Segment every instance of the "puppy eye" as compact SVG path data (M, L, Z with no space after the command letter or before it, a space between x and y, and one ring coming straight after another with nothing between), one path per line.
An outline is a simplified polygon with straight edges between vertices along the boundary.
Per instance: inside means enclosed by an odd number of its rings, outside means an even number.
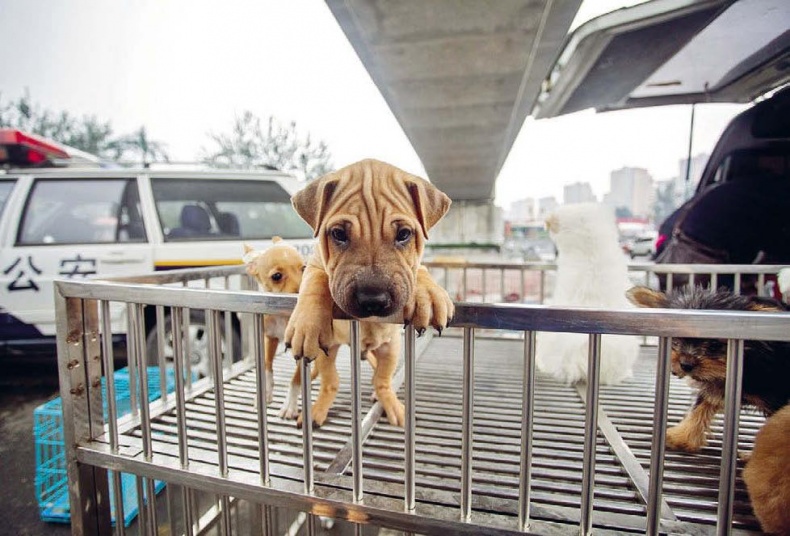
M271 275L271 279L276 282L281 280L283 276L282 277L282 273L278 272L275 273Z
M306 265L304 265L301 267L301 271L304 272L306 269Z
M340 227L336 227L330 230L330 234L333 239L340 244L344 244L348 242L348 235L345 229Z
M396 240L398 243L405 244L412 237L412 233L411 229L407 228L402 228L398 230L396 236Z

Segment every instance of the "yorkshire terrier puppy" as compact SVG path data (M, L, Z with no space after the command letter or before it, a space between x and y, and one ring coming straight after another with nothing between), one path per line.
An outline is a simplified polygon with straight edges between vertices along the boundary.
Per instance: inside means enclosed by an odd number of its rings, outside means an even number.
M725 388L727 340L692 338L672 338L671 369L675 376L688 379L690 385L698 390L697 398L692 408L680 423L667 431L667 448L695 453L706 445L711 423L715 416L723 409ZM744 346L742 405L756 408L768 417L790 402L790 343L746 340ZM770 298L736 295L726 290L712 291L698 286L693 288L684 287L668 295L646 287L635 287L626 292L630 301L638 306L650 308L768 312L786 312L788 307Z
M280 237L274 237L272 246L264 250L257 251L245 243L243 261L246 266L246 272L255 278L264 291L275 293L298 293L305 265L304 259L295 248L283 242ZM263 325L264 339L264 354L266 377L266 388L267 404L272 403L274 382L273 371L273 363L279 342L284 338L285 327L288 321L288 316L264 315ZM301 368L297 365L292 378L290 390L278 414L282 418L292 419L298 417L298 400L301 389Z
M756 435L753 451L743 472L743 476L754 512L759 521L763 531L770 534L790 535L790 451L787 446L790 435L790 404L769 417Z

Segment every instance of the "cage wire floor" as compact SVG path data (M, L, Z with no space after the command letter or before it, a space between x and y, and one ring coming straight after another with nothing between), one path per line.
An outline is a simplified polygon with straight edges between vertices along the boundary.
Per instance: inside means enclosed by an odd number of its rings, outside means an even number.
M655 381L656 346L643 346L633 378L617 386L602 386L597 443L593 526L616 531L643 531L647 509L639 488L645 488L649 464ZM523 343L517 339L477 339L475 345L474 435L473 458L473 511L512 519L514 529L518 503ZM416 500L455 507L460 503L461 459L462 340L451 335L433 339L417 362ZM549 526L578 523L581 491L584 424L583 386L567 386L539 373L536 380L532 476L532 518ZM665 457L663 517L681 532L715 533L722 423L718 418L709 445L698 454L668 452ZM330 483L337 474L352 475L348 462L350 433L349 351L344 347L337 360L342 385L326 424L313 432L316 483ZM257 466L258 452L257 411L255 407L255 370L249 369L225 381L226 424L231 467L244 471ZM381 417L364 441L364 489L402 498L404 455L404 432ZM276 358L274 402L268 406L269 446L273 477L279 472L291 478L303 468L302 434L293 422L276 416L288 390L295 363L288 355ZM189 449L191 459L217 460L214 393L209 390L187 401ZM174 410L153 420L155 453L174 457L177 428ZM759 531L741 477L742 463L739 459L733 528L737 532ZM687 411L695 396L683 380L671 379L668 421L675 425ZM763 417L742 411L738 450L749 451ZM362 363L362 413L371 410L371 369ZM126 433L129 441L139 441L140 431L136 427ZM313 382L313 399L317 395L318 381Z

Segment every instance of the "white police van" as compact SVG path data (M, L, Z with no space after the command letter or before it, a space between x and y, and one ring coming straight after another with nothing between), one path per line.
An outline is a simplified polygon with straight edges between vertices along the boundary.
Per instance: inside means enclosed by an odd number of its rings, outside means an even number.
M55 317L52 280L131 275L178 268L241 264L243 242L262 249L277 234L296 246L307 257L313 250L312 232L293 210L289 198L299 186L292 176L276 171L167 170L104 168L92 156L16 130L0 130L0 357L36 355L43 350L54 356Z

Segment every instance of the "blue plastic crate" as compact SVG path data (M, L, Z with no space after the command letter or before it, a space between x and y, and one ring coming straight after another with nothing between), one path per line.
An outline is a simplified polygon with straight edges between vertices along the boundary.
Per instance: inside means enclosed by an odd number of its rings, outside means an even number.
M41 519L50 522L70 523L70 513L63 433L62 400L58 397L34 409L34 430L36 461L36 474L35 481L36 493ZM124 504L124 525L128 527L138 512L136 477L130 474L121 474L122 495ZM117 411L119 417L130 414L131 406L128 369L124 368L114 373ZM161 394L159 371L158 367L148 367L149 401L157 400ZM166 369L166 391L171 394L175 388L175 378L173 369ZM110 494L111 510L114 524L115 518L113 483L110 478ZM107 416L106 380L102 377L102 386L105 419ZM155 481L156 494L163 489L165 482ZM137 388L138 396L140 390L138 384Z

